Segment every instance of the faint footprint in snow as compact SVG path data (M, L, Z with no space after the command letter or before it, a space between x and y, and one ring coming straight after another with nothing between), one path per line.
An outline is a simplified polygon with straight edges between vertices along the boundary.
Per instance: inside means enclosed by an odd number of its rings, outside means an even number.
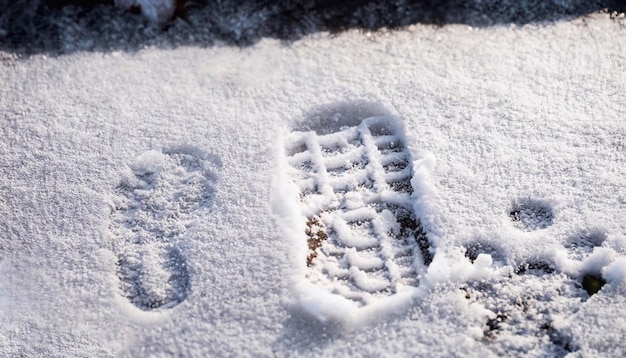
M585 231L569 239L560 252L565 252L568 261L557 262L547 253L538 253L535 257L517 264L507 256L502 248L492 244L477 241L467 245L466 257L473 263L482 253L492 256L495 268L506 273L503 279L490 281L471 282L463 289L468 300L480 304L492 313L483 327L485 341L495 343L490 346L499 354L504 354L512 349L533 349L545 356L561 357L577 350L572 337L564 325L564 321L579 310L582 303L601 289L605 282L598 268L589 264L587 269L582 264L594 254L594 249L601 246L607 236L599 231ZM515 345L521 343L515 339L520 335L535 338L528 347L524 348ZM566 272L568 266L583 267L575 272ZM545 212L544 206L538 211ZM543 213L539 217L546 217Z
M132 174L124 178L116 189L115 208L111 215L112 219L111 229L115 237L115 246L118 256L117 272L120 279L122 292L134 305L143 310L151 310L174 307L186 298L191 288L190 276L185 257L186 233L193 228L194 212L211 206L216 182L216 163L200 150L191 147L177 147L163 152L151 151L143 153L130 167Z
M296 237L307 247L306 254L299 259L306 265L304 277L314 288L308 291L312 296L319 295L318 301L305 304L313 311L323 310L333 305L331 301L342 307L348 308L371 307L397 295L410 293L419 286L420 277L433 259L433 249L419 217L414 212L413 204L416 194L412 184L414 159L407 148L402 126L391 116L344 115L338 113L318 120L303 130L291 132L284 141L286 175L294 187L294 201L303 222L291 224L302 228ZM345 312L336 312L332 315L348 314Z

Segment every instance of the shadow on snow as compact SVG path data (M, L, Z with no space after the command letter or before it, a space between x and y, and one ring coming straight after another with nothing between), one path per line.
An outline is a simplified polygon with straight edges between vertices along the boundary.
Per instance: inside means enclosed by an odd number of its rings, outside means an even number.
M622 12L626 9L625 1L618 0L578 0L565 2L560 0L528 0L524 1L504 0L407 0L385 1L361 0L221 0L187 0L182 15L165 24L154 24L138 15L122 11L113 6L113 0L0 0L0 51L22 55L42 53L55 56L79 51L136 51L147 46L170 48L181 46L195 46L204 47L222 44L233 46L249 46L264 38L273 38L288 42L319 31L335 33L351 29L374 31L382 28L397 29L413 24L429 24L435 26L444 26L448 24L465 24L476 27L537 23L541 24L572 19L602 10Z

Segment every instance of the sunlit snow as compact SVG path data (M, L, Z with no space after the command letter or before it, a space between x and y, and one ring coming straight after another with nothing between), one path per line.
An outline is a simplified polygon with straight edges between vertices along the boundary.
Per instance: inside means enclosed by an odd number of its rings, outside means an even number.
M396 31L317 33L287 44L267 38L252 46L145 48L132 52L78 52L61 56L0 54L0 356L328 356L624 356L626 352L626 121L626 39L623 21L599 13L550 24L486 27L413 25Z

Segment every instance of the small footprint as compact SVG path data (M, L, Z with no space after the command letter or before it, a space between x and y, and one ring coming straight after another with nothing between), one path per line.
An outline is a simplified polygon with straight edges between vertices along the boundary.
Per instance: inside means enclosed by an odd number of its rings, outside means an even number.
M173 307L185 300L191 290L191 279L185 255L185 249L187 244L186 233L194 228L192 221L194 212L211 206L216 182L216 167L213 161L199 150L191 147L180 147L170 150L144 152L130 167L133 173L124 178L115 190L115 209L111 215L112 222L111 229L115 238L115 246L118 256L117 271L122 292L135 306L146 311Z
M561 271L556 263L547 255L539 255L522 263L516 263L508 257L502 248L490 243L477 241L467 245L466 256L473 263L481 253L490 255L498 268L509 273L502 279L490 281L472 282L462 288L468 301L480 304L493 313L484 324L484 340L493 344L489 346L499 354L504 354L512 349L522 349L516 345L516 336L534 337L531 344L535 351L539 350L543 356L562 357L577 350L571 335L567 331L562 329L562 321L577 312L583 302L599 291L606 282L598 272L587 272L578 277L572 277ZM524 231L540 230L552 224L553 215L549 206L537 201L528 200L514 209L516 214L512 224ZM591 255L594 248L602 245L607 236L598 232L588 231L571 238L562 246L571 260L581 262Z

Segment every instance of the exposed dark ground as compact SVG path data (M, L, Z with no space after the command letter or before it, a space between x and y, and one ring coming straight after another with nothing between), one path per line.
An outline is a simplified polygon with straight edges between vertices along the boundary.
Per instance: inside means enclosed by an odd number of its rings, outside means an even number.
M220 43L245 47L267 37L290 41L318 31L340 32L349 29L377 30L384 27L392 29L418 23L440 26L457 23L480 27L515 24L544 23L567 20L603 10L612 13L626 11L626 0L529 0L525 1L499 0L407 0L385 1L351 0L346 1L332 0L187 0L180 16L165 24L154 24L138 15L115 8L112 0L0 0L0 51L23 55L41 53L54 55L79 51L107 51L116 50L135 51L145 46L173 47L182 45L211 46Z

